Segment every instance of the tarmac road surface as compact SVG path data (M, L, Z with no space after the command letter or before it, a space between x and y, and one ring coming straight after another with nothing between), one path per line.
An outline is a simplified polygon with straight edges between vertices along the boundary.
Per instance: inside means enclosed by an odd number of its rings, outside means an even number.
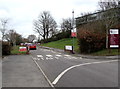
M6 57L3 61L3 87L54 87L52 88L57 87L118 87L118 60L116 59L109 60L103 59L101 60L85 58L75 56L61 52L59 52L47 49L39 48L36 50L34 50L30 51L30 55L15 55Z
M72 56L72 55L59 52L58 52L51 50L39 48L37 51L31 51L31 55L33 60L37 65L37 67L41 67L40 68L44 73L44 74L54 87L118 87L118 59L107 60L107 59L98 60L92 59L87 59L80 57Z

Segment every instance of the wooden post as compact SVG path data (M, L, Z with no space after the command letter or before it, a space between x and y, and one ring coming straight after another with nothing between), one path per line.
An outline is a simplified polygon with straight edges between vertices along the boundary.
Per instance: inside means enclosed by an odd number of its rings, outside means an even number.
M27 50L26 54L29 54L29 46L26 46Z

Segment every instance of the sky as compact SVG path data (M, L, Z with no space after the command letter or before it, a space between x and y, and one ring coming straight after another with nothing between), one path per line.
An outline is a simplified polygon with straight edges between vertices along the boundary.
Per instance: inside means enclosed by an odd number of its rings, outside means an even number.
M100 0L0 0L0 19L9 19L8 21L7 28L8 30L12 29L16 30L16 32L20 34L24 37L29 37L27 36L33 34L38 35L32 30L34 30L33 25L33 20L36 20L41 12L45 11L49 11L53 18L54 18L58 25L58 27L64 17L64 19L68 18L72 18L72 12L74 9L74 16L75 18L80 16L81 14L82 13L93 12L97 10L98 8L98 1Z

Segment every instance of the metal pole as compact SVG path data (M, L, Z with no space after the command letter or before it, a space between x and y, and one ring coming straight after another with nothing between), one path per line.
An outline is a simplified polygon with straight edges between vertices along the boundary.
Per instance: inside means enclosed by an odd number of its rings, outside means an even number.
M72 11L72 16L73 24L72 22L73 34L74 32L74 11ZM74 52L74 35L73 37L73 54Z

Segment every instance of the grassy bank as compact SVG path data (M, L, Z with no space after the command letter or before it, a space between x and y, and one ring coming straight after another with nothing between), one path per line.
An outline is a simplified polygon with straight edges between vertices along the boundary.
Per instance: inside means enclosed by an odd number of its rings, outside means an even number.
M68 38L64 39L56 41L43 44L41 45L43 46L55 48L62 49L64 49L64 46L67 45L73 45L73 39L71 38ZM118 55L118 49L112 49L111 48L110 53L108 49L106 49L93 53L87 55L103 56L114 55ZM74 50L77 52L79 52L79 48L78 43L76 38L74 38ZM119 54L120 56L120 51Z
M53 48L64 49L64 46L69 45L71 45L72 47L74 41L74 50L77 51L78 51L78 47L79 49L78 45L77 40L76 38L72 39L74 38L67 38L65 39L60 40L52 42L51 42L44 44L42 44L42 46L51 47Z
M19 49L20 46L14 46L13 48L12 46L11 54L14 55L26 54L26 52L20 52Z

